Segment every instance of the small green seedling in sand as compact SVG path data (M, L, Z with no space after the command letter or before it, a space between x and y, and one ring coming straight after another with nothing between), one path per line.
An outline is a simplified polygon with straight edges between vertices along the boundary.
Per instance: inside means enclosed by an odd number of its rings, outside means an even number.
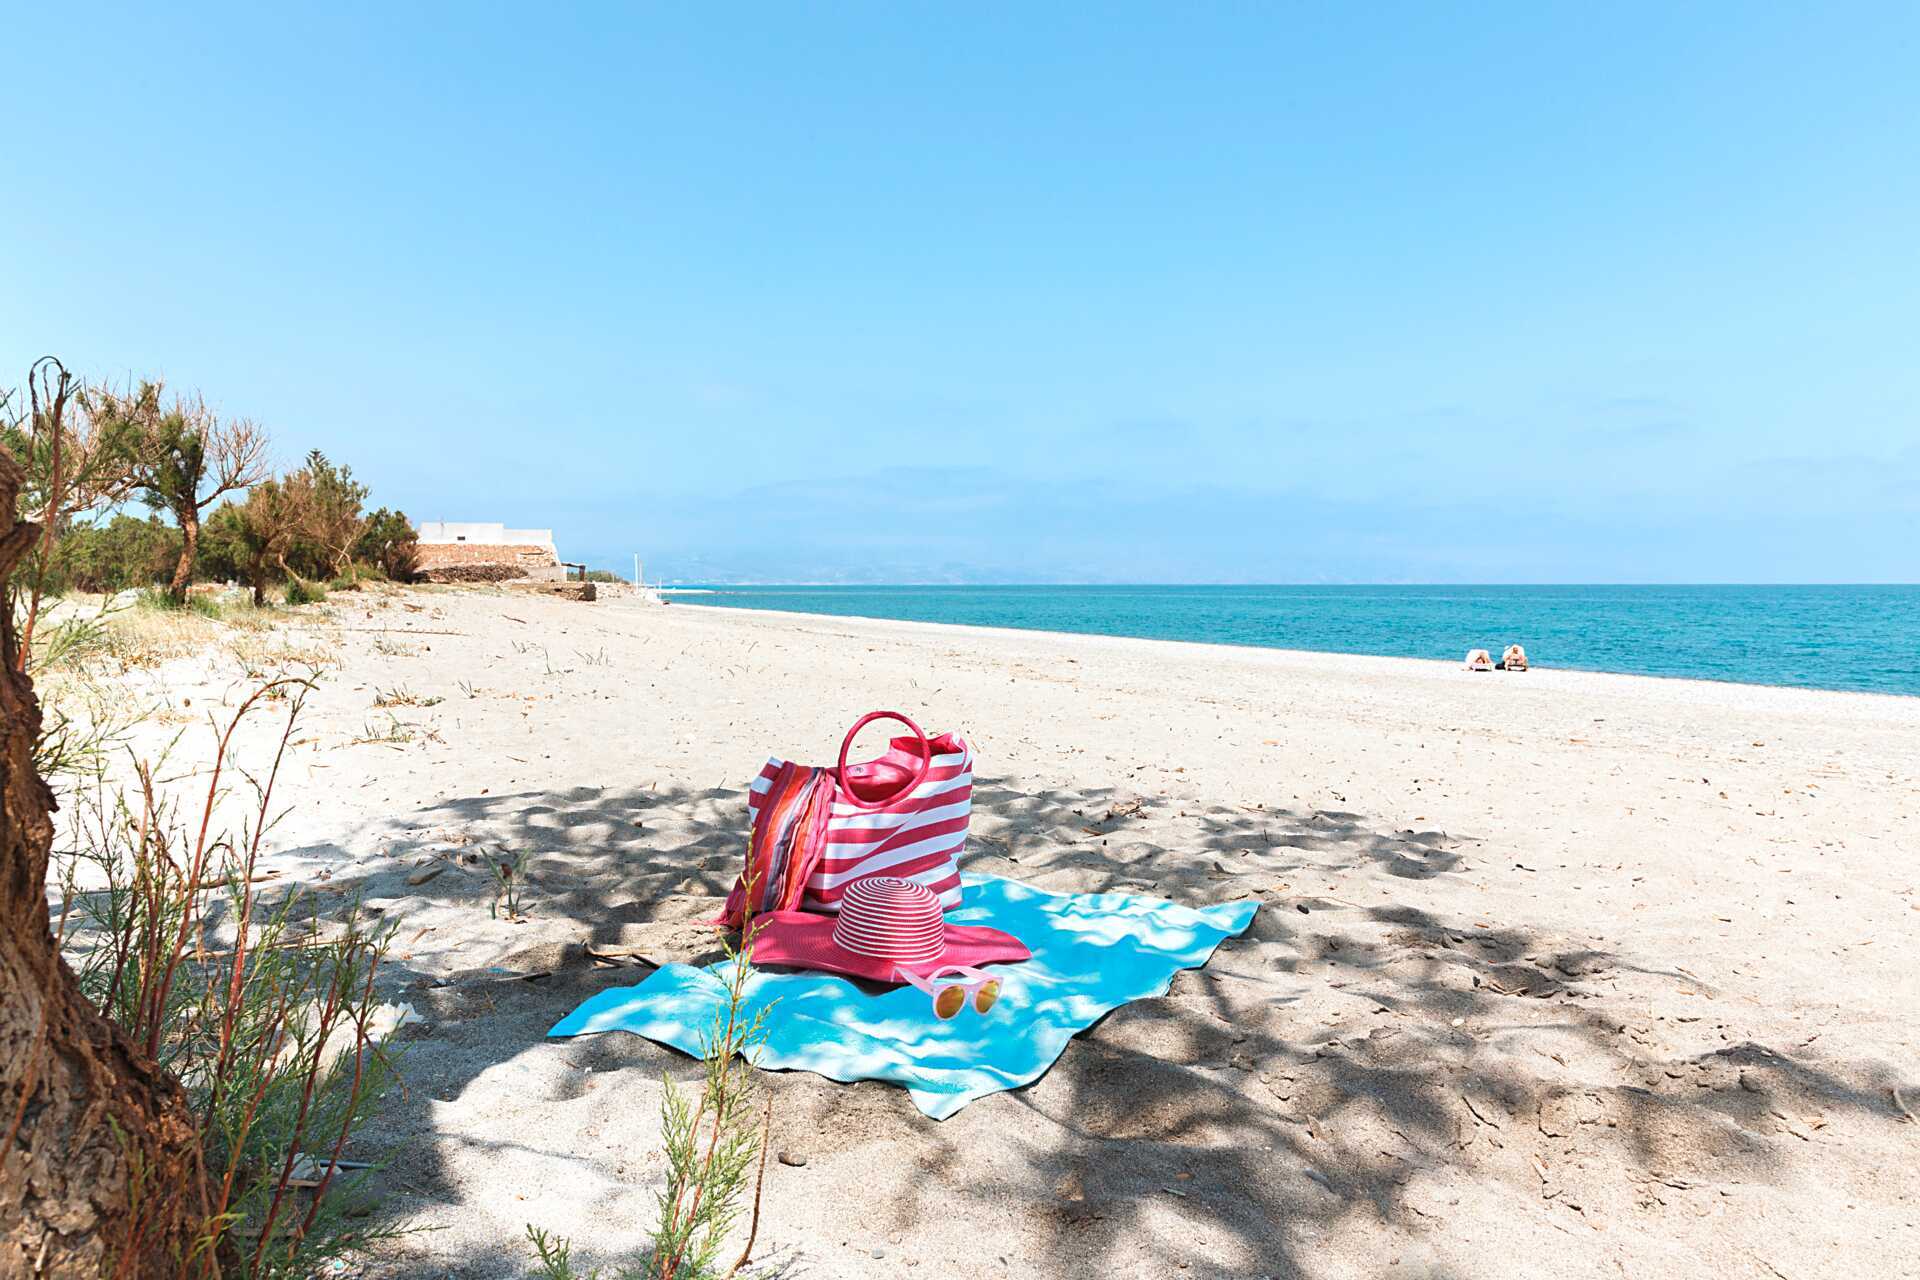
M417 694L405 686L397 686L391 689L383 690L376 688L376 697L372 706L379 708L402 706L431 707L444 700L438 696L424 696Z
M669 1078L664 1079L663 1126L669 1169L667 1184L659 1196L660 1222L653 1235L649 1268L642 1274L661 1280L698 1280L735 1275L748 1261L757 1235L771 1117L771 1098L755 1108L757 1088L748 1069L765 1037L766 1005L745 1018L742 1008L750 942L737 951L729 944L728 1000L706 1040L704 1088L694 1106ZM717 1269L726 1234L742 1212L741 1201L751 1179L753 1198L748 1237L738 1258L724 1272ZM755 1110L761 1111L760 1124L755 1126Z
M570 1253L571 1241L554 1235L528 1223L526 1233L540 1265L534 1280L601 1280L603 1272L597 1267L583 1273L576 1271L571 1264Z
M620 1280L729 1280L747 1265L756 1241L765 1179L771 1107L750 1070L765 1036L766 1005L746 1016L743 991L750 972L751 918L738 948L727 942L727 999L704 1043L702 1088L697 1101L677 1088L670 1077L663 1079L663 1134L668 1167L666 1183L657 1196L659 1215L646 1257L613 1273ZM575 1272L570 1263L570 1242L529 1225L526 1231L540 1264L539 1280L600 1280L602 1271ZM728 1267L720 1262L728 1233L742 1215L749 1188L753 1196L744 1247Z
M353 740L353 745L404 745L416 739L415 726L401 720L391 712L385 712L387 722L384 726L376 725L372 720L364 721L362 734Z
M568 674L569 669L557 669L552 665L551 656L546 646L533 642L511 641L511 645L516 653L524 656L537 653L542 659L545 675L552 676ZM594 660L588 658L590 664Z
M521 895L524 883L525 852L521 851L501 858L489 859L489 866L496 884L496 893L491 909L492 918L499 919L503 906L507 921L516 923L523 919L521 911Z

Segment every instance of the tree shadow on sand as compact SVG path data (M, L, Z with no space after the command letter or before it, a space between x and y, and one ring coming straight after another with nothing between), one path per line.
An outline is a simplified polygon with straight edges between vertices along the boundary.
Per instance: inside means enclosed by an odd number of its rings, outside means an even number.
M1658 1232L1699 1231L1691 1201L1731 1188L1804 1178L1809 1128L1898 1124L1884 1069L1823 1061L1753 1041L1733 1008L1671 958L1636 957L1518 921L1446 913L1430 884L1492 859L1475 842L1437 831L1379 831L1360 814L1280 808L1201 808L1098 789L1033 792L982 780L967 868L1059 889L1145 891L1193 904L1256 896L1263 904L1247 936L1224 943L1208 968L1179 975L1167 997L1126 1005L1077 1038L1040 1082L977 1102L943 1124L922 1118L899 1089L782 1072L763 1076L774 1098L773 1145L806 1167L771 1166L763 1240L831 1263L875 1248L962 1275L1306 1276L1329 1240L1365 1238L1437 1275L1452 1273L1432 1246L1483 1216L1520 1247L1561 1248L1621 1220ZM657 1111L659 1074L692 1080L695 1063L624 1033L549 1043L545 1029L594 992L642 980L646 961L710 959L719 953L705 925L738 870L745 823L739 790L574 789L445 800L389 825L392 865L340 870L329 886L393 916L397 951L386 978L430 1023L406 1048L405 1082L366 1137L390 1155L384 1212L430 1222L463 1196L462 1160L478 1156L577 1177L599 1212L646 1216L660 1172L642 1123L617 1134L560 1119L533 1139L447 1133L442 1104L509 1086L553 1117L609 1080L625 1080L632 1113ZM484 865L493 850L526 851L525 895L539 927L523 947L504 937L484 956L437 950L419 921L493 910L497 887ZM413 1274L524 1275L517 1240L431 1242ZM889 1143L899 1178L878 1184L860 1148ZM422 884L394 887L413 868L447 864ZM861 1179L856 1213L842 1177Z

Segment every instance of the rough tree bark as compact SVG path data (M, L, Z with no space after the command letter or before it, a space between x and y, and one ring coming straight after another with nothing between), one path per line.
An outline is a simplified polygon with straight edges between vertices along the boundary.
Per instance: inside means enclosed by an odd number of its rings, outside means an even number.
M185 603L195 563L200 532L199 509L190 501L174 512L183 533L183 547L169 585L169 596L175 603Z
M84 999L56 948L45 897L54 801L32 758L42 718L31 681L16 665L17 641L10 609L0 607L0 862L0 1277L176 1276L193 1244L205 1201L192 1120L183 1091ZM0 589L37 536L37 526L16 519L23 471L9 454L0 454Z

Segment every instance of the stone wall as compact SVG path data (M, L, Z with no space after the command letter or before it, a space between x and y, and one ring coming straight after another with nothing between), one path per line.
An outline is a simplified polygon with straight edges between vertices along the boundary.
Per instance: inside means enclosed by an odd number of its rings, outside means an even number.
M508 545L465 543L417 544L417 562L420 576L428 582L496 582L532 577L551 577L559 565L552 545Z
M515 590L531 592L584 602L594 602L597 598L596 584L590 582L560 580L562 581L518 581L508 584Z

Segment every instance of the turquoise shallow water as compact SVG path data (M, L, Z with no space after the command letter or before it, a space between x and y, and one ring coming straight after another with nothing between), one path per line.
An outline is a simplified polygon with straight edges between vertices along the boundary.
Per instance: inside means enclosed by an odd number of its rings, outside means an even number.
M1789 686L1920 695L1920 586L950 586L719 587L679 598L684 603L1458 661L1470 647L1500 650L1517 640L1536 665Z

